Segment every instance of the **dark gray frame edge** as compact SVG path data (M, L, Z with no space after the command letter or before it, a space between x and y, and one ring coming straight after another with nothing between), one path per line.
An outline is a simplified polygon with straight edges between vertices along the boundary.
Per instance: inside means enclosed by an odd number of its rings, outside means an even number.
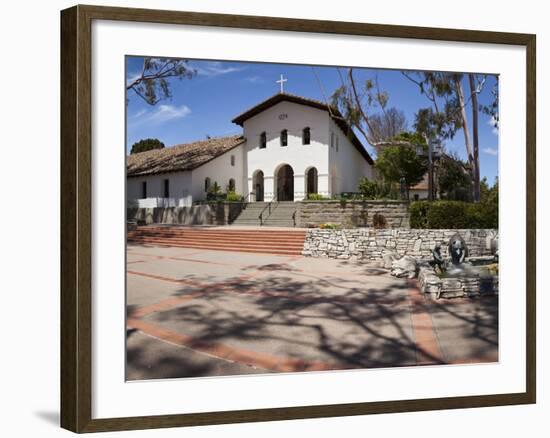
M449 409L525 404L536 402L536 99L536 35L480 31L356 23L172 11L105 7L78 5L61 12L61 426L75 433L266 421ZM467 42L518 45L526 47L527 99L527 204L526 269L527 277L526 364L526 392L520 393L329 405L136 417L92 419L91 316L91 39L91 24L93 19L293 31Z

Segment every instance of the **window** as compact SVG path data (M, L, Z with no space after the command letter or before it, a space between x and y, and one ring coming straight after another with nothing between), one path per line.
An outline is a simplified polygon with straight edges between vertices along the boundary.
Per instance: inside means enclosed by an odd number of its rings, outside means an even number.
M236 156L232 155L231 154L230 161L231 166L235 166L235 157Z
M169 179L164 179L163 182L163 196L164 198L168 198L170 197L169 184Z
M147 183L148 182L144 181L142 183L142 194L141 198L144 199L148 198L147 197Z
M335 141L335 135L332 131L331 133L330 144L331 147L334 147Z
M287 146L288 144L288 131L285 129L281 131L280 136L280 145L283 146Z
M230 192L234 192L235 190L235 181L232 177L229 181L228 187L228 191Z
M206 179L205 177L204 187L204 191L207 192L209 191L211 185L211 181L209 177L207 177Z
M340 151L339 150L339 138L337 135L335 140L336 144L336 152Z
M311 136L310 129L309 127L305 127L303 130L302 135L302 144L305 145L309 145L311 141Z
M259 147L262 148L266 148L267 140L266 136L266 132L262 132L260 135L260 142Z

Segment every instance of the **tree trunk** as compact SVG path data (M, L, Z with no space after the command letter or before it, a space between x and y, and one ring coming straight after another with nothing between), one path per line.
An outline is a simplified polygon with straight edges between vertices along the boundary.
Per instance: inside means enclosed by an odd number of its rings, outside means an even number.
M462 126L463 128L465 144L470 170L470 175L473 182L475 179L475 164L474 155L472 151L472 145L465 106L466 104L464 97L464 93L460 79L455 79L455 85L461 111ZM475 183L473 188L472 186L472 196L475 200Z
M479 109L478 107L477 90L476 90L474 74L469 73L469 77L470 89L472 97L472 113L473 135L473 156L474 168L473 166L474 174L474 202L480 202L480 176L479 153L478 119L478 113Z

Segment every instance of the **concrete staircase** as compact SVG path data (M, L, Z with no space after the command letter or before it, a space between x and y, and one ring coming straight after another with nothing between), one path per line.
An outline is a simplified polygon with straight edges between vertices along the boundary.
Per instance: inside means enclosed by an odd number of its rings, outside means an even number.
M294 216L297 210L297 205L293 202L253 202L247 204L238 217L232 223L232 225L268 226L287 227L296 227ZM261 213L262 219L259 218Z
M192 228L172 226L144 226L128 232L127 237L128 243L155 246L164 246L216 250L287 255L301 255L306 235L306 230L257 230L217 228L210 229L206 228Z

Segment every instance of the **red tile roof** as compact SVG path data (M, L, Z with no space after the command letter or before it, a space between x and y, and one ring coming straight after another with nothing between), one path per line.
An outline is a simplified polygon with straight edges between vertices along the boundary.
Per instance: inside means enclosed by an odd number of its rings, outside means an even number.
M245 142L244 136L240 136L221 137L204 140L186 144L182 144L166 148L152 150L135 154L131 154L127 156L127 176L140 176L179 171L192 170L202 165L223 154Z

